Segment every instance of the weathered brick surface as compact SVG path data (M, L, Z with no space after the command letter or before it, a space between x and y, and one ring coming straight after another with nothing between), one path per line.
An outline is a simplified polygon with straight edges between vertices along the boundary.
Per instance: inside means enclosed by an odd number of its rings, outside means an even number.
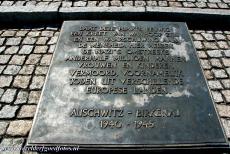
M41 28L13 29L0 29L0 139L0 147L5 146L16 146L21 147L24 145L30 129L32 125L32 122L40 96L41 90L48 70L59 32L59 27L39 27ZM20 153L20 151L16 151L13 153ZM13 6L17 4L13 2ZM5 153L1 151L0 153Z
M9 6L7 7L14 6L51 6L67 8L70 7L109 7L113 6L118 7L128 6L143 7L157 7L155 6L162 7L168 7L187 8L191 8L212 9L229 9L230 7L230 2L227 0L35 0L31 1L27 0L19 0L13 1L5 0L1 0L0 2L0 6ZM7 36L14 35L14 33L16 32L12 31L5 34L3 35ZM39 33L31 33L31 36L35 36L39 35Z
M10 122L9 126L7 130L6 134L12 136L26 136L29 132L30 129L32 125L32 121L30 120L17 120ZM16 128L18 129L15 129Z

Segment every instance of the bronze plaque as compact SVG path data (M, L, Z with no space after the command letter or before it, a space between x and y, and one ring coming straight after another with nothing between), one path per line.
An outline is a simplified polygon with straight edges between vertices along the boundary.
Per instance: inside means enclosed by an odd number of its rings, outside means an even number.
M112 149L132 148L140 149L195 148L227 147L227 140L225 136L216 111L192 41L185 23L177 22L155 22L133 21L66 21L63 25L50 68L42 93L37 111L27 144L41 146L79 146L79 148Z

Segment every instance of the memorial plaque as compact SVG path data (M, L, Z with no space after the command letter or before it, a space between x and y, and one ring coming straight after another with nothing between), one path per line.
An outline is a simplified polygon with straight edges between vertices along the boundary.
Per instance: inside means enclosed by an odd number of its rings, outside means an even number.
M130 148L145 149L192 148L220 148L228 146L227 140L217 114L192 41L185 23L177 22L154 22L132 21L66 21L63 25L53 58L42 93L27 145L48 146L78 146L82 148L93 148L98 149L102 148L115 149Z

